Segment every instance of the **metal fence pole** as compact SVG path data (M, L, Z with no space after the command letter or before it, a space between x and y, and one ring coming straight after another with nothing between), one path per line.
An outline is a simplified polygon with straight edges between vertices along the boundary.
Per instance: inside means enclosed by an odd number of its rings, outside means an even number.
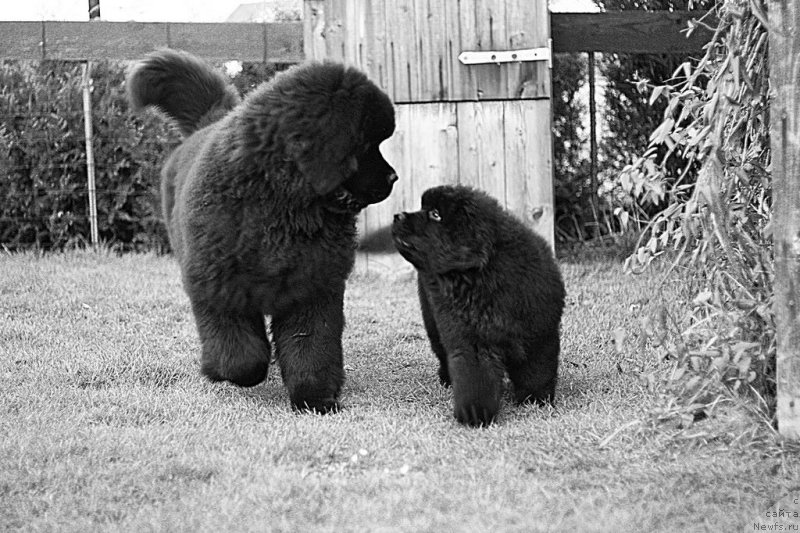
M83 64L83 101L85 129L85 137L87 168L87 181L89 205L89 213L91 237L91 245L96 246L99 240L95 180L95 168L93 152L93 138L92 117L91 94L91 62L88 61Z
M594 226L591 237L600 237L600 226L598 202L598 175L597 160L598 156L597 141L596 98L596 81L595 77L596 67L596 59L595 52L589 52L587 65L588 69L589 99L590 135L590 204L594 220Z

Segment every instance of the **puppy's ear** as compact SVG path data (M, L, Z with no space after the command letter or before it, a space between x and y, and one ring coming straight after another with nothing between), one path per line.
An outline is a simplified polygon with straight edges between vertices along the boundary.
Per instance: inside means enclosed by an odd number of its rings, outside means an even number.
M315 193L321 196L332 191L351 176L357 169L357 164L351 154L353 149L347 135L342 132L335 135L325 136L323 132L311 132L311 136L315 133L320 136L312 139L304 134L293 134L287 140L287 155L295 161L298 168L310 183Z

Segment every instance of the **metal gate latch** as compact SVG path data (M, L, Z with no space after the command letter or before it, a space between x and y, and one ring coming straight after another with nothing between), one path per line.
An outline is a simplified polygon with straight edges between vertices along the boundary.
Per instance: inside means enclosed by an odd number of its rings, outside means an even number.
M535 61L547 61L550 68L552 68L552 55L551 51L552 43L552 39L548 39L548 47L503 51L464 51L457 57L462 64L469 65L496 63L494 64Z

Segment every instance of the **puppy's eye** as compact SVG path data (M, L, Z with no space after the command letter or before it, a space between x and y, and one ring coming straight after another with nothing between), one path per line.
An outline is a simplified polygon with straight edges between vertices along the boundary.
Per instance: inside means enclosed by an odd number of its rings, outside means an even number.
M437 209L433 209L428 212L428 214L430 219L436 222L440 222L441 221L441 217Z

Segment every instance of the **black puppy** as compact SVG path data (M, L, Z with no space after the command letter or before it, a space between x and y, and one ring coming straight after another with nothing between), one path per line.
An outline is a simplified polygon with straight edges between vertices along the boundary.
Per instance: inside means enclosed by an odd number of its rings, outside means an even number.
M379 151L379 145L394 132L394 106L385 94L359 70L339 64L309 62L286 71L255 89L242 101L227 79L198 58L173 50L159 50L135 65L127 78L128 95L135 109L153 105L177 125L186 138L168 159L162 172L162 200L170 241L181 267L183 284L191 302L202 347L202 372L213 381L227 380L242 386L253 386L265 379L274 352L293 407L324 412L335 409L344 378L342 345L344 284L355 262L357 212L369 205L387 198L398 176ZM271 339L267 336L264 315L271 315Z
M397 250L418 270L418 289L423 319L432 348L440 362L439 376L442 383L453 387L456 418L462 423L475 426L491 424L499 409L504 373L509 375L517 402L553 403L560 346L560 322L564 305L565 291L560 272L547 242L502 208L497 201L480 191L463 186L441 186L427 190L422 197L422 211L395 214L392 233Z

